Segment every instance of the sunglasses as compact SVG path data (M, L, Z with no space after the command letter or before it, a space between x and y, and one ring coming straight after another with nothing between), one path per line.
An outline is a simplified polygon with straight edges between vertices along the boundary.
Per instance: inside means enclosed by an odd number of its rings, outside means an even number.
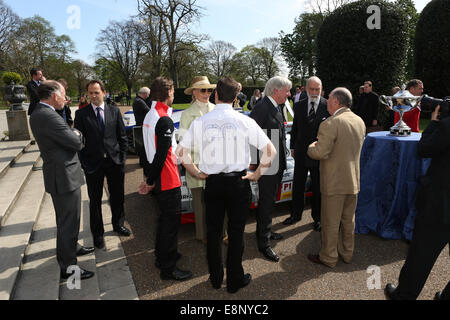
M209 88L211 89L199 89L201 93L207 93L205 92L211 93L215 90L213 89Z

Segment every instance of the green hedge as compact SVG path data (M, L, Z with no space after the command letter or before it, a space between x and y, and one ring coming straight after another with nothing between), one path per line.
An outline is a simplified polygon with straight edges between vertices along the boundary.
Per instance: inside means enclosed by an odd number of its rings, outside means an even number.
M369 80L373 82L374 91L380 94L391 94L391 88L405 82L404 75L407 59L407 51L408 33L406 16L394 5L385 1L378 0L372 1L363 0L342 6L326 17L318 33L318 74L328 92L339 86L345 86L355 95L364 81ZM370 30L367 26L367 21L372 14L367 14L367 8L371 5L378 5L381 10L381 29Z
M450 0L434 0L429 2L422 12L419 19L416 30L415 45L415 62L416 78L420 79L424 82L425 92L430 95L439 98L450 95Z

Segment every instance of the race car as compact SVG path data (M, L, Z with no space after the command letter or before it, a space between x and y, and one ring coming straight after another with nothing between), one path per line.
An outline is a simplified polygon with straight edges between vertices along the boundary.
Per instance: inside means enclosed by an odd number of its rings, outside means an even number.
M276 198L276 203L286 202L292 200L292 193L294 173L294 159L288 151L287 156L287 168L284 173ZM182 223L192 223L194 222L192 194L186 184L185 169L180 164L179 168L182 184L181 188L182 194ZM134 152L135 148L134 133L134 128L137 128L134 115L132 109L124 114L124 121L129 139L130 149ZM258 187L258 182L251 182L252 196L251 209L257 208L259 196ZM171 117L175 126L175 135L177 138L177 132L179 129L179 124L183 110L178 110L174 109ZM287 146L290 146L290 132L292 128L292 122L286 122L286 128ZM311 181L309 176L308 176L305 188L305 197L310 197L312 194L310 190ZM287 108L289 112L293 115L292 108ZM241 110L244 114L249 114L249 112L244 112Z

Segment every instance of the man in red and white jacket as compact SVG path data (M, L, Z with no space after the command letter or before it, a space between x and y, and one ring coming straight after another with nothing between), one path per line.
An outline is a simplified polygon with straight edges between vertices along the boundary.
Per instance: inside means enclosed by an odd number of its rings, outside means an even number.
M181 219L181 181L177 165L177 158L174 152L176 148L176 142L174 136L174 124L171 118L172 110L171 106L174 99L174 88L173 81L159 76L150 87L154 101L144 120L143 129L144 144L148 162L144 167L144 173L147 180L140 185L140 194L146 194L153 190L160 209L160 215L158 221L155 252L156 258L156 265L161 271L160 275L162 280L186 280L192 277L192 272L178 269L176 263L181 256L178 252L178 231Z
M403 115L403 121L410 127L412 132L419 132L419 123L421 110L419 105L418 107L408 112ZM408 82L406 88L412 95L417 96L423 96L424 86L422 81L417 79L413 79ZM400 120L399 113L395 112L395 118L394 123L396 123Z

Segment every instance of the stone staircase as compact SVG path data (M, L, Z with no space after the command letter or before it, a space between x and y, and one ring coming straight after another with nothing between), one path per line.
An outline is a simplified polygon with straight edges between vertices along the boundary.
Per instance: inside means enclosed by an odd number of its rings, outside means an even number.
M73 283L60 279L59 266L56 259L56 220L51 197L45 192L42 169L42 159L37 145L32 145L29 140L18 142L0 142L0 300L137 300L138 296L119 238L112 230L110 208L105 191L102 207L105 224L105 240L106 248L78 258L78 264L85 269L96 272L94 277L80 282L81 288L73 288ZM85 246L94 246L89 227L89 207L86 184L82 188L82 206L79 243Z

